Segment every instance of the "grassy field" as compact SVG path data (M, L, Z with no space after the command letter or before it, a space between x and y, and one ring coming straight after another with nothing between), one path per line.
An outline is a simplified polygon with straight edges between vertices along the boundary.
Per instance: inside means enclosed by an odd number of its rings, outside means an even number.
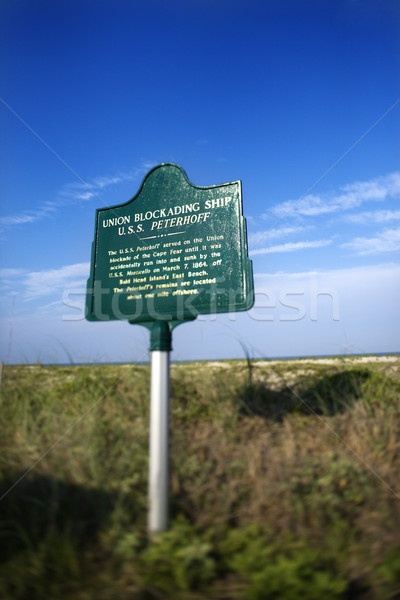
M152 540L146 534L149 406L149 367L132 365L64 366L4 366L1 391L0 431L0 599L5 600L156 600L163 599L246 600L399 599L400 595L400 358L391 356L320 360L240 361L177 364L171 367L171 434L170 531Z

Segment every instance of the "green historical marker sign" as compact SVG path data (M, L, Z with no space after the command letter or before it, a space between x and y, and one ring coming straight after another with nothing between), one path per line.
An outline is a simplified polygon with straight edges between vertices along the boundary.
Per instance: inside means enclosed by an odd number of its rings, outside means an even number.
M149 497L148 528L151 533L161 533L168 525L169 376L169 355L171 348L171 330L178 324L202 314L248 310L254 303L252 264L248 257L246 226L242 211L241 181L208 187L193 186L180 166L162 163L147 174L137 194L127 203L96 210L95 238L92 245L91 268L86 297L86 319L93 321L122 319L147 326L151 331L151 402L149 468Z
M182 321L195 318L199 314L206 314L247 310L254 304L252 265L248 257L246 226L242 211L241 181L206 187L194 186L180 167L173 164L163 164L151 170L145 177L137 194L127 203L96 210L95 238L92 246L91 269L86 298L86 319L94 321L121 319L143 324L159 320L170 321Z

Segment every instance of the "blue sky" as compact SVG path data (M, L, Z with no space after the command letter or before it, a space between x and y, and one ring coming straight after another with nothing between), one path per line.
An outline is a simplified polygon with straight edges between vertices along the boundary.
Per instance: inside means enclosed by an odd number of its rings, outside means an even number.
M201 317L174 330L173 360L243 357L247 353L254 357L386 352L400 351L400 225L400 77L400 5L394 0L289 1L285 0L91 1L3 0L1 7L1 65L0 118L2 134L1 163L1 321L0 360L8 362L141 361L148 358L149 333L145 328L124 323L87 323L82 313L96 208L125 202L135 195L145 174L155 165L168 161L181 165L194 185L207 186L241 179L250 253L253 262L256 304L249 313Z

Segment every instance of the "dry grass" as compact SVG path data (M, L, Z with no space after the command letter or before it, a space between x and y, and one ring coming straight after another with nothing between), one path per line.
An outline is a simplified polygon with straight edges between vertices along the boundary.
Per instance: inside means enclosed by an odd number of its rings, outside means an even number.
M146 527L149 369L145 366L43 367L4 367L2 392L1 431L2 502L0 593L1 598L61 598L182 599L349 598L380 600L398 597L400 574L400 359L393 357L357 359L267 361L173 364L171 371L171 529L160 540L147 540ZM33 464L34 468L8 491Z

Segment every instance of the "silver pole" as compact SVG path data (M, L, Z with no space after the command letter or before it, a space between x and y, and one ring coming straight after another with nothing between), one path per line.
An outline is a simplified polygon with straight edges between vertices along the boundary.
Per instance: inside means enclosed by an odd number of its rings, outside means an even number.
M168 491L169 471L168 467L169 439L169 351L161 350L153 350L151 354L151 387L149 469L149 496L148 527L149 533L160 533L166 530L168 526Z

